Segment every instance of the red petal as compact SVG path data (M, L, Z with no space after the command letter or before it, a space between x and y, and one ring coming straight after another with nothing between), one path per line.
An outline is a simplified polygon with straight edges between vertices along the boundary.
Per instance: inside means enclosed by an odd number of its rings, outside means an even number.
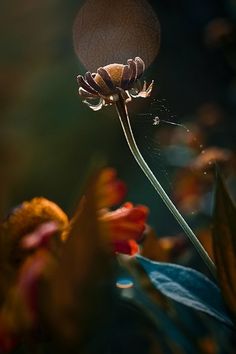
M113 242L114 252L130 255L133 255L139 252L139 247L136 241L132 240L129 240L125 241L117 241Z

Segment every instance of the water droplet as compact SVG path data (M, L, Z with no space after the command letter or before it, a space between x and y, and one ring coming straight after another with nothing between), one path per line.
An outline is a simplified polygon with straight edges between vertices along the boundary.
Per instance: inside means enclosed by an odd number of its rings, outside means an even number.
M132 288L134 285L133 281L131 279L125 278L121 278L117 280L116 285L117 288L124 289Z
M156 117L154 117L153 121L153 125L159 125L160 123L160 119L157 115Z
M212 161L209 161L208 164L211 165L212 165Z
M201 144L199 146L201 150L203 147L203 145Z
M205 175L207 175L207 172L205 171L202 173Z
M205 154L205 150L203 150L202 149L201 154Z

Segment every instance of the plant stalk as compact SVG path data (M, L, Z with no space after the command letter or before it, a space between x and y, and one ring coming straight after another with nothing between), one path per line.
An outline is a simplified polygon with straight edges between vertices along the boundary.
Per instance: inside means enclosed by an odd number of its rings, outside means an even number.
M125 137L129 147L135 159L161 198L165 204L177 221L192 243L198 252L204 262L216 280L216 269L215 265L192 230L187 223L170 199L165 191L147 164L142 155L136 143L132 130L130 123L127 107L124 100L120 95L120 99L116 103L116 108Z

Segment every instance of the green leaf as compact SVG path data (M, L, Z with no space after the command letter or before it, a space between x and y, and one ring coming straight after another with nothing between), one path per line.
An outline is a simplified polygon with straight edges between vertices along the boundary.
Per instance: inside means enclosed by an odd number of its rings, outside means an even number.
M170 345L173 350L173 353L186 353L199 354L203 352L198 345L194 337L186 327L182 321L182 317L177 317L176 309L174 301L171 301L172 297L164 293L162 293L153 281L147 268L148 266L152 267L158 264L162 265L162 263L153 262L140 256L135 258L121 255L119 255L119 262L129 273L134 283L133 292L133 301L141 307L153 320L164 341ZM142 261L146 263L141 264Z
M215 195L215 201L213 221L213 244L214 256L217 269L218 277L223 296L228 307L234 319L236 319L236 208L230 196L220 175L218 173Z
M193 309L203 312L232 327L232 323L227 314L220 293L219 288L204 275L190 268L184 267L179 265L166 263L154 262L138 255L136 259L138 262L144 269L148 275L151 282L162 294L175 301Z

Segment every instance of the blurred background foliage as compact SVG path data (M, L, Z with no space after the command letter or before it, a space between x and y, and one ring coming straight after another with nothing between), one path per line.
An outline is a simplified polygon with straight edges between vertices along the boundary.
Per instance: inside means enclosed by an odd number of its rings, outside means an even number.
M1 38L1 86L0 172L1 216L5 216L12 207L35 196L43 196L56 202L71 214L80 195L80 187L93 160L102 158L108 164L118 169L120 175L128 184L128 198L134 202L148 205L151 209L150 222L160 236L168 236L181 231L159 199L133 159L124 138L113 106L94 113L83 104L78 96L76 75L86 72L73 50L72 28L77 12L84 2L77 0L49 0L35 1L23 0L18 1L2 1L1 6L0 34ZM149 2L158 16L161 26L161 45L159 53L144 75L147 81L155 80L155 89L150 99L137 101L129 105L133 128L141 150L163 185L194 228L198 230L203 242L209 240L205 227L210 221L211 205L210 201L213 182L213 171L209 165L215 160L219 159L230 186L235 180L235 149L236 64L236 0L154 0ZM219 155L215 152L199 163L198 158L212 147L221 149ZM184 124L188 129L167 124L163 120ZM161 124L153 125L154 117L159 117Z
M72 29L77 13L86 1L74 0L1 1L0 21L1 51L0 100L1 104L0 137L0 210L2 219L8 214L9 210L23 201L38 196L43 196L59 204L71 216L80 196L84 181L93 163L101 160L117 169L120 177L127 182L128 190L127 199L135 203L142 203L150 207L149 225L155 229L148 228L142 248L142 254L154 260L179 263L201 269L201 262L166 208L156 195L134 160L125 141L114 107L107 107L95 113L82 103L78 95L77 75L87 71L74 52ZM161 44L159 53L143 76L148 82L155 79L155 87L151 98L130 103L129 108L135 136L142 152L160 181L212 256L211 229L212 192L214 183L214 161L218 162L220 169L232 196L236 195L235 154L236 62L236 0L155 0L149 1L161 24ZM119 336L126 337L135 352L143 352L147 346L144 330L148 329L150 344L155 336L153 325L140 309L130 305L129 301L115 304L111 343L114 352L125 352L126 339L122 343ZM207 318L191 314L180 305L175 305L175 316L170 312L171 319L180 321L187 338L194 338L198 343L191 352L199 352L202 345L204 353L227 353L226 342L231 334ZM185 346L184 338L167 319L163 321L169 334L178 334L179 354ZM66 280L67 273L83 267L71 267L68 261L68 268L64 268ZM159 340L170 349L161 333ZM107 338L100 337L100 331L97 337L107 345ZM217 341L221 342L222 350L215 348ZM132 13L130 13L130 30L135 31L132 27ZM80 253L82 247L71 247ZM90 48L95 59L98 53ZM158 352L158 347L153 347L153 352ZM183 125L173 125L164 121ZM86 242L94 242L85 237ZM76 253L76 261L81 261ZM60 276L57 285L61 286ZM151 22L146 18L147 26Z

